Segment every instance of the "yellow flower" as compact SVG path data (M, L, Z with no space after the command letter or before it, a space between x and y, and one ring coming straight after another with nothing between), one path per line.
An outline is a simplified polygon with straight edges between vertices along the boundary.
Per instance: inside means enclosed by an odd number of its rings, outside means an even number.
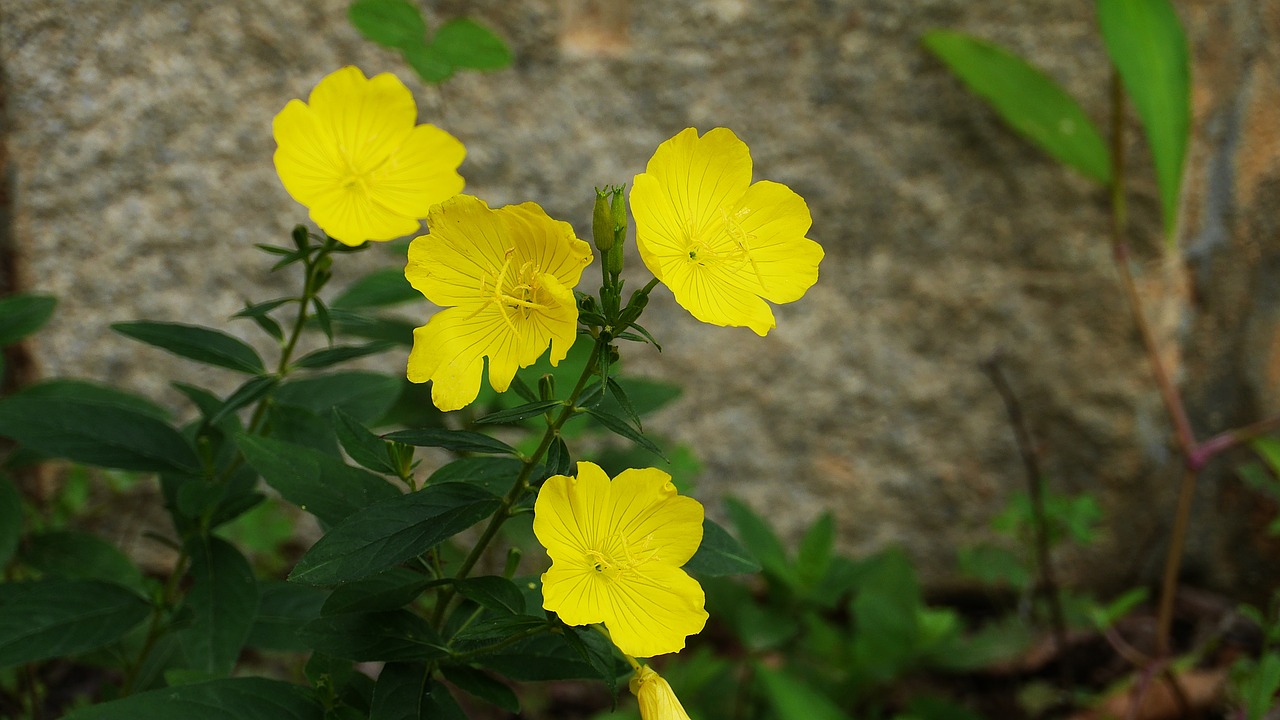
M577 477L553 476L542 486L535 504L534 531L552 559L552 567L542 576L544 608L556 612L567 625L605 624L615 645L628 656L647 657L681 650L687 636L701 631L707 619L704 594L698 582L680 568L697 550L702 540L703 506L692 498L679 496L667 473L654 468L625 470L612 481L598 465L579 461Z
M461 141L433 125L416 125L417 111L411 92L398 78L386 72L367 80L361 70L350 65L323 78L313 90L307 104L294 98L273 120L273 133L278 146L274 156L276 170L288 194L310 210L310 218L332 237L352 247L368 240L388 240L416 232L431 206L461 192L464 182L457 170L466 153Z
M405 274L411 285L443 308L414 332L414 344L408 359L407 376L413 382L433 381L432 400L441 410L456 410L472 402L478 395L485 356L488 360L489 383L499 392L506 391L518 368L533 364L550 345L552 366L559 364L576 338L578 312L573 290L592 257L589 244L576 238L570 225L550 218L537 204L529 203L492 210L482 200L464 194L431 208L428 218L429 234L415 238L410 245Z
M666 680L648 666L638 667L629 683L630 690L638 699L642 720L691 720Z
M639 251L651 273L671 289L677 302L703 322L723 326L747 326L762 337L777 324L766 300L780 304L797 300L816 282L823 249L805 236L812 222L805 200L783 184L766 181L751 184L752 164L747 146L729 129L715 128L701 137L690 127L660 145L647 165L646 172L635 177L630 197Z

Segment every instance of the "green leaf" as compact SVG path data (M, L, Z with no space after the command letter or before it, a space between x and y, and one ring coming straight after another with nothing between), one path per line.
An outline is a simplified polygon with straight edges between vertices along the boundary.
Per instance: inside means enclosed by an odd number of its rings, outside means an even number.
M444 465L429 477L426 484L433 485L448 483L466 483L476 485L497 496L501 496L508 492L521 469L522 463L514 458L474 457L458 460Z
M424 711L424 716L433 720L468 720L467 716L448 689L437 680L432 680Z
M298 635L300 628L310 621L319 617L325 596L323 592L311 587L277 580L259 581L259 601L256 615L246 645L259 649L286 652L305 652L311 649Z
M1255 668L1241 685L1240 690L1244 700L1247 720L1262 720L1269 710L1275 707L1275 695L1280 686L1280 655L1273 652L1263 655Z
M557 400L547 400L529 403L487 415L475 420L476 424L488 424L511 423L519 422L528 418L540 415L551 409L564 406L564 402Z
M707 577L755 573L761 569L761 565L752 557L750 552L721 526L710 519L703 519L703 539L696 553L683 567L688 572Z
M604 681L609 690L610 697L616 697L618 681L622 673L629 673L630 668L619 668L615 649L611 642L600 642L601 636L587 627L566 627L563 636L571 648L596 671L598 678Z
M466 666L450 665L442 668L442 673L447 680L472 696L490 703L517 716L520 711L520 702L513 690L506 684L479 670Z
M403 48L423 45L427 28L418 8L406 0L357 0L349 6L348 16L353 26L369 40L389 48Z
M546 455L546 473L548 477L555 475L569 475L573 468L573 461L567 445L558 433L553 439Z
M770 669L758 663L755 670L762 683L766 696L776 712L778 720L848 720L848 716L817 689L799 680L781 672Z
M242 341L223 332L200 326L164 322L136 321L112 324L112 329L124 335L192 360L250 374L265 374L263 361L254 349Z
M256 677L237 677L157 689L109 702L79 709L66 716L64 720L139 720L145 718L180 718L184 720L324 720L324 710L310 689L279 681Z
M568 679L599 679L599 674L593 665L581 656L562 635L546 633L537 635L494 653L477 657L477 663L510 679L518 681L538 681ZM584 642L592 643L598 640L582 636ZM601 635L598 642L607 642Z
M933 31L925 35L923 44L943 62L975 93L987 100L1007 124L1055 158L1069 165L1088 177L1102 183L1109 183L1110 163L1107 147L1092 122L1073 98L1052 79L1016 55L994 44L953 31Z
M1160 192L1166 238L1172 240L1175 234L1178 202L1183 169L1190 133L1190 71L1187 41L1175 9L1168 0L1097 0L1098 19L1105 46L1142 121L1153 157Z
M217 408L208 416L206 422L210 425L217 425L225 418L241 409L261 399L273 390L279 383L279 377L274 375L262 375L250 379L238 388Z
M403 48L402 53L406 61L426 84L442 83L453 75L455 68L436 47L426 45Z
M435 631L425 620L406 610L375 613L350 613L323 616L305 625L300 632L301 638L316 650L325 654L357 662L402 662L425 661L444 657L448 654Z
M612 377L608 377L606 383L612 397L613 397L629 419L636 425L640 432L643 432L643 426L639 415L625 392L619 383Z
M724 503L727 512L747 550L759 561L764 571L790 587L795 587L797 580L782 543L765 521L744 503L734 498L726 498Z
M122 408L166 422L171 418L169 411L145 397L112 387L74 379L53 379L23 388L21 393L24 397L41 398L52 400L72 400Z
M236 438L247 462L288 501L307 511L329 525L333 525L378 501L400 497L400 492L383 478L350 466L324 453L297 445L266 438L242 434Z
M40 329L50 319L58 301L53 296L21 293L0 299L0 347L11 345Z
M22 535L23 525L23 512L21 495L11 480L7 477L0 475L0 572L4 569L14 554Z
M320 297L317 296L312 298L312 304L314 311L314 321L326 338L331 345L334 338L333 320L326 304Z
M142 593L145 587L142 572L129 558L114 545L94 534L78 531L55 531L30 536L22 556L22 562L46 576L69 579L94 580L114 583Z
M1272 437L1258 437L1250 443L1250 447L1257 453L1270 469L1273 474L1280 476L1280 440Z
M410 301L421 300L424 296L411 286L402 269L387 268L377 270L355 281L330 302L331 310L341 309L350 310L391 306Z
M384 341L379 341L357 346L339 346L328 348L324 348L308 353L293 363L296 368L314 369L323 368L355 359L384 352L395 347L395 343Z
M33 582L12 582L0 584L0 668L49 658L70 656L98 648L118 640L150 614L150 606L127 589L106 582L83 580L47 579Z
M508 579L497 576L481 576L461 580L456 585L458 593L485 608L514 615L522 615L525 611L524 597L518 587Z
M181 631L180 637L191 668L220 675L229 675L252 629L259 601L257 584L249 563L234 546L218 538L205 536L193 539L188 545L191 556L190 576L193 582L184 602L192 616L191 624Z
M327 422L316 413L301 407L273 402L268 404L266 413L267 421L263 433L272 439L310 448L335 459L341 459L342 455L333 431Z
M430 691L429 676L424 663L415 663L393 662L385 665L378 676L374 691L368 720L428 720L430 716L427 709Z
M632 441L666 461L666 456L662 453L658 446L620 418L593 408L589 408L585 411L607 429L619 435Z
M64 458L90 465L127 470L164 472L168 471L193 472L199 467L199 461L188 441L175 429L153 415L119 405L99 403L95 398L78 399L42 396L42 392L29 389L0 400L0 436L9 437L30 450L50 456Z
M438 447L457 452L467 452L493 454L518 454L515 449L503 442L480 433L465 431L445 430L428 428L424 429L398 431L383 435L383 439L420 447Z
M332 413L332 426L339 441L351 459L366 468L383 474L396 475L397 470L388 452L387 443L339 408L335 407Z
M360 371L344 371L321 376L288 381L279 386L275 398L277 403L296 406L306 409L322 417L328 417L333 407L339 407L358 421L367 425L378 421L394 403L400 391L400 379L389 375Z
M446 22L437 32L430 45L439 54L442 59L455 67L482 70L494 70L510 66L512 59L511 52L505 43L490 30L472 20L465 18L458 18Z
M338 585L324 602L320 614L329 615L360 612L364 613L397 610L411 603L427 588L442 581L433 581L421 574L405 568L396 567L363 580Z
M378 502L351 515L331 529L301 558L290 577L294 581L318 585L334 584L368 577L420 554L476 523L496 510L499 504L498 498L475 486L457 483L428 486L420 491Z
M830 512L825 512L816 520L803 537L797 554L796 569L799 577L806 585L813 586L820 582L829 568L833 552L835 537L834 521Z
M330 308L330 316L336 330L346 335L374 340L385 340L406 347L411 346L415 324L399 318L366 315L346 309Z
M915 573L905 553L896 548L878 554L867 560L859 584L859 589L851 605L856 629L852 650L861 670L874 680L883 682L895 677L907 667L917 653L920 636L919 619L923 605Z

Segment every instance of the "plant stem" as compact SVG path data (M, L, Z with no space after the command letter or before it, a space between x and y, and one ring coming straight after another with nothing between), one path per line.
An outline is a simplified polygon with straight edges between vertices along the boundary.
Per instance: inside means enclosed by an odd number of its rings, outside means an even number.
M1156 651L1158 657L1167 657L1171 649L1170 638L1177 585L1178 572L1184 547L1194 495L1197 472L1188 467L1184 472L1180 487L1177 507L1163 574L1157 620Z
M1237 429L1225 431L1198 444L1189 464L1195 469L1201 468L1213 457L1227 450L1249 442L1280 427L1280 416L1275 416Z
M162 621L163 614L176 600L179 579L185 574L189 554L184 544L163 589L159 603L153 608L148 631L138 656L126 673L119 696L123 697L130 694L145 661L162 633L163 626Z
M1072 687L1071 669L1065 658L1066 644L1066 624L1059 591L1053 572L1049 552L1049 530L1043 490L1044 476L1040 469L1033 442L1018 400L1004 376L997 357L993 357L981 364L1004 402L1025 470L1034 523L1036 562L1039 572L1039 590L1049 603L1052 631L1056 648L1060 656L1061 683L1064 691Z

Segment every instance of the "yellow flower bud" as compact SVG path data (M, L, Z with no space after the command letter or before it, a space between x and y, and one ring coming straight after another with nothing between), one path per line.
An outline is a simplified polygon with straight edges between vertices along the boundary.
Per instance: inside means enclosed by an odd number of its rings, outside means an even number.
M637 696L642 720L691 720L668 683L647 665L637 669L629 684L632 693Z

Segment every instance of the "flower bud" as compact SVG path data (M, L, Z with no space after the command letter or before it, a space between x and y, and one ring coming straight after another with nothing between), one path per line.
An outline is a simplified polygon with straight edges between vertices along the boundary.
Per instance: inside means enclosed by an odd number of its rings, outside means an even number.
M606 256L606 267L611 274L616 275L622 272L623 264L623 245L619 243L611 247Z
M302 224L295 226L291 234L292 239L299 250L303 249L308 245L309 239L309 232L306 226Z
M642 720L691 720L667 682L646 664L636 670L629 684L630 690L638 699Z
M611 207L610 197L616 193L610 185L602 190L597 188L595 204L593 210L593 236L596 247L603 253L607 253L613 246L615 241L614 222Z
M555 400L555 380L554 376L548 373L541 376L538 381L539 393L540 399L544 401Z
M626 204L623 192L625 185L614 187L612 200L611 211L615 244L622 244L625 240L628 225Z

